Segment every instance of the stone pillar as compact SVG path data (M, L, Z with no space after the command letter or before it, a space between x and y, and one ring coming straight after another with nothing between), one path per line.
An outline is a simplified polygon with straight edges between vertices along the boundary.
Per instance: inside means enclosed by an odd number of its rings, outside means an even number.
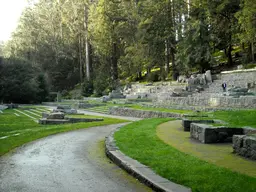
M57 92L57 102L61 102L61 93L59 92Z
M212 83L212 78L210 69L209 71L208 69L205 73L205 75L207 83Z

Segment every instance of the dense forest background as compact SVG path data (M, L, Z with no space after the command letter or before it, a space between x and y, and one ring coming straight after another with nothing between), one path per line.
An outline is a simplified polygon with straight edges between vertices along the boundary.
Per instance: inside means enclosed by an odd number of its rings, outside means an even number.
M31 0L30 6L25 9L20 19L18 27L6 44L0 43L0 100L7 102L40 102L47 99L50 91L59 91L65 94L79 84L83 86L83 95L88 96L92 95L99 96L115 89L120 79L124 82L142 80L153 81L171 79L175 80L181 74L187 75L196 71L203 72L220 64L231 66L238 62L242 64L253 63L255 59L256 25L256 5L255 0L39 0L35 1Z

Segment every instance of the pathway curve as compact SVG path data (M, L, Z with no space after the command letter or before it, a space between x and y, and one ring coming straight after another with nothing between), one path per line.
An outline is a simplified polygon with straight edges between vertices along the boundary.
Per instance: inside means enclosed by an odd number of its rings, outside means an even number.
M50 136L33 142L23 146L11 153L0 157L0 191L3 192L33 192L37 191L44 192L90 192L105 192L109 191L113 192L134 191L151 191L146 187L137 181L122 170L105 157L103 140L111 131L124 124L112 125L79 130Z
M237 155L233 153L232 144L230 143L206 144L204 144L190 138L190 132L184 132L182 126L180 119L179 120L167 122L162 124L157 127L157 136L166 143L174 147L178 150L197 157L204 160L222 167L225 167L238 172L251 176L256 177L256 162L251 160L246 159Z
M123 116L119 116L113 115L102 113L88 111L85 109L81 109L77 110L78 113L82 113L86 115L99 116L113 118L122 119L132 121L137 121L143 119L141 118L131 117ZM56 109L56 106L45 106L44 104L44 107L47 107L49 109Z

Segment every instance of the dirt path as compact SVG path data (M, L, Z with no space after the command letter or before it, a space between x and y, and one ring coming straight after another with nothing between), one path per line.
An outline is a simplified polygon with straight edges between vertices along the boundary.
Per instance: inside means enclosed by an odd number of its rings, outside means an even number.
M157 133L158 137L166 143L172 146L181 151L191 155L199 157L199 158L222 167L225 167L238 172L251 176L256 177L256 162L244 158L236 155L232 153L232 143L220 144L203 144L194 140L190 138L190 132L184 132L182 128L181 121L176 119L176 121L172 121L162 124L157 127Z
M146 187L137 181L111 162L105 157L103 143L104 138L115 128L124 124L112 125L68 132L51 136L35 141L17 149L16 151L0 157L0 191L3 192L33 192L37 191L44 192L81 192L105 192L109 191L113 192L130 191L151 191Z

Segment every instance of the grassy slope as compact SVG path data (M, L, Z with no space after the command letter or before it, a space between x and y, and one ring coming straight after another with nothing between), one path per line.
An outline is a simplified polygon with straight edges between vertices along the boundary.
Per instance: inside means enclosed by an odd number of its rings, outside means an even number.
M231 171L206 162L190 155L185 154L166 144L159 139L156 134L156 126L162 123L171 120L169 119L147 119L127 125L115 134L117 145L124 153L150 167L156 172L162 176L177 183L182 184L186 186L191 187L193 191L210 192L225 192L229 191L236 192L252 192L256 191L256 178L251 177L237 173Z
M213 117L216 119L218 119L226 121L230 126L235 127L239 127L248 126L256 128L256 110L241 110L239 111L216 111L213 113Z
M190 138L190 132L185 132L181 127L181 123L180 119L175 121L170 121L157 126L156 133L157 135L162 141L184 153L194 156L206 161L214 164L218 166L227 168L229 169L249 176L256 177L256 161L251 161L233 153L232 143L225 143L205 144L196 141Z
M61 125L40 125L27 117L22 115L18 117L14 115L15 111L11 110L5 110L4 113L0 113L0 137L7 136L11 136L4 139L0 139L0 155L2 155L10 150L23 144L49 135L58 133L68 131L84 128L89 128L89 127L106 125L125 122L125 120L116 119L108 118L104 118L104 121L84 123L69 124ZM21 134L16 136L13 134ZM101 118L100 116L96 118Z

